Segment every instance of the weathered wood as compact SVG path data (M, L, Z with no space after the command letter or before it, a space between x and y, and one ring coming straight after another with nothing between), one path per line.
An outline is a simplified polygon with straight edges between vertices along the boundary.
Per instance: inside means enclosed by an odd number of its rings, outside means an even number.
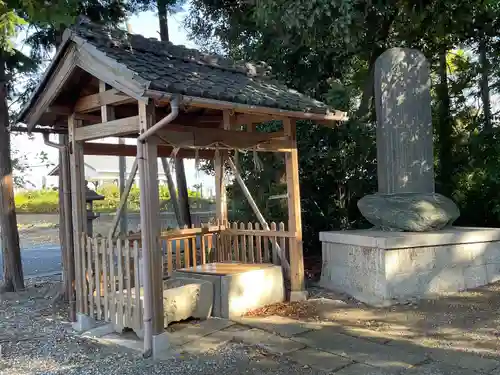
M115 327L117 323L116 320L117 307L116 304L116 287L115 266L114 247L115 245L111 236L108 241L108 249L107 247L109 259L110 279L109 284L110 282L110 311L111 321Z
M120 201L115 216L114 216L108 236L114 237L117 228L123 211L126 205L127 200L132 187L134 183L135 176L138 170L137 157L133 163L130 174L124 187L123 194L121 194Z
M284 110L276 108L267 107L263 107L245 104L236 103L204 98L188 96L182 96L182 103L188 106L226 110L232 110L236 112L261 115L264 114L271 115L277 119L285 117L301 119L319 120L328 121L344 121L348 119L346 113L338 111L326 113L326 114L307 112L303 112ZM150 97L161 97L160 94L164 95L166 94L157 92L148 89L145 94ZM165 97L164 101L168 101L169 99Z
M126 156L135 157L137 154L137 150L136 145L99 143L84 143L84 155L99 155ZM159 157L170 157L174 149L172 146L158 145L157 150ZM212 160L214 157L214 150L200 149L198 151L198 155L201 160ZM192 149L180 149L177 154L184 158L196 158L196 150Z
M290 153L285 154L285 158L288 200L288 231L295 233L296 239L290 239L290 246L289 250L290 264L291 292L301 292L305 290L304 271L302 239L301 208L300 197L298 155L296 146ZM295 121L286 118L283 122L284 129L286 134L292 142L296 142L296 126Z
M120 329L124 327L124 295L124 278L125 276L123 272L123 241L119 238L116 243L117 243L117 267L118 289L118 294L115 293L116 299L118 299L117 304L117 310L118 308L117 315L118 323L117 325Z
M96 111L102 107L100 106L117 105L136 102L136 99L131 98L127 95L122 93L115 89L111 89L99 93L86 96L79 98L76 103L73 110L76 113L84 113Z
M163 277L162 254L159 250L160 223L159 210L159 200L157 150L157 146L147 140L143 145L142 157L145 159L145 173L139 177L143 179L147 192L146 199L144 203L146 209L147 219L145 223L141 214L141 231L146 231L149 238L149 246L143 243L143 251L148 251L150 256L150 265L151 269L145 271L144 277L150 277L151 284L152 312L152 331L153 335L161 334L164 330L163 307ZM152 103L139 102L139 109L140 131L145 132L155 124L155 109ZM144 303L149 303L145 298L149 296L145 296Z
M95 318L95 313L94 292L95 288L94 281L94 274L92 262L92 251L93 253L92 244L92 239L89 237L85 238L86 250L85 254L87 262L86 266L87 276L87 283L88 287L86 295L87 296L86 303L90 317Z
M271 241L272 247L272 260L273 264L279 265L280 264L280 260L277 254L276 248L278 247L277 238L275 235L269 237ZM271 231L276 232L277 230L276 223L274 222L272 222L270 227Z
M134 322L135 328L139 329L142 325L142 315L141 300L140 296L141 292L140 273L141 272L140 265L139 250L139 246L138 241L133 241L133 248L134 272L135 279L134 286L135 295L134 308Z
M102 261L102 265L103 271L102 269L103 281L103 290L104 320L108 322L111 318L109 312L109 291L108 268L107 246L107 242L105 238L103 238L100 243L100 252Z
M254 243L253 226L251 222L247 223L249 233L248 238L248 245L249 262L251 263L255 263L254 248Z
M109 137L115 137L139 132L139 116L134 116L105 122L98 124L90 125L76 129L75 136L75 140L80 141L86 141Z
M97 319L100 320L102 316L101 298L102 294L101 288L103 284L101 269L99 260L100 258L99 252L99 248L100 244L98 239L94 237L93 241L92 246L94 261L95 285L95 298Z
M126 285L126 315L125 324L130 327L133 323L132 312L132 284L131 279L133 275L131 271L131 259L130 242L125 240L125 273L126 281L125 279Z
M262 239L261 235L256 234L256 249L257 253L256 260L257 263L262 263L262 244L261 246ZM259 228L259 223L255 223L255 232L259 233L258 232Z
M75 278L77 302L77 312L81 313L85 313L84 304L84 288L86 284L85 279L85 274L83 273L84 265L83 261L82 236L86 231L85 187L84 169L84 165L82 147L82 142L78 142L74 136L76 129L81 124L72 115L68 117L68 131L70 151L69 160L70 158L70 168L71 190L73 233L73 244L75 256Z
M206 254L206 237L203 233L201 236L201 264L206 264L207 261L205 260L207 259Z
M167 241L169 240L166 241L167 247L166 253L167 259L167 265L168 275L171 276L172 276L173 270L173 256L172 241Z

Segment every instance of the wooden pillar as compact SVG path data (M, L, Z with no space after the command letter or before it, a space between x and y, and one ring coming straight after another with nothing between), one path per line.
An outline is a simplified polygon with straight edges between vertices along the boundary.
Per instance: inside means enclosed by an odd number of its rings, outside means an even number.
M86 297L83 292L86 279L82 271L83 251L81 244L82 234L86 232L85 186L83 142L74 140L74 131L80 124L74 114L69 116L68 122L69 147L71 190L72 217L73 231L73 243L75 258L75 281L77 313L83 314L88 313L88 306L86 302Z
M75 254L74 249L73 234L71 194L70 160L68 146L68 135L59 135L60 144L65 146L65 149L60 152L60 166L59 171L60 185L59 189L60 209L61 213L60 218L60 231L63 232L65 258L65 289L66 297L69 302L69 311L70 321L75 321L76 317L75 294Z
M141 232L146 230L150 240L151 247L150 249L151 269L143 271L143 277L151 277L152 293L151 291L152 303L152 331L153 335L161 334L164 330L163 291L163 284L162 253L159 242L160 230L159 199L158 174L158 162L157 145L150 137L143 145L143 156L146 161L146 168L144 176L140 174L139 178L144 180L147 190L147 198L145 202L140 201L140 205L146 205L148 216L145 224L141 220ZM139 101L139 108L140 134L155 124L155 109L153 103L149 104Z
M293 147L291 152L285 153L285 159L287 183L288 201L288 231L295 233L295 237L290 239L289 253L290 257L291 300L302 300L307 298L307 292L305 291L303 251L301 214L298 156L296 144L296 122L286 117L283 121L285 135L293 142Z
M226 150L217 150L215 154L214 162L215 172L215 184L216 206L216 218L220 223L224 223L228 220L227 211L227 200L226 187L224 181L224 164L226 156ZM231 124L230 115L229 111L225 110L223 113L223 120L222 127L225 129L230 129Z

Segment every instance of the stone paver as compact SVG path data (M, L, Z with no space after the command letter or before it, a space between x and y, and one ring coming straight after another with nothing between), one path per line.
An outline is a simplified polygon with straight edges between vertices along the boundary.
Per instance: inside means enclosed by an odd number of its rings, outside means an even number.
M431 348L423 346L407 341L391 341L386 345L393 347L395 347L416 353L422 353L429 357L434 361L466 369L482 372L490 372L495 369L500 368L500 362L489 358L485 358L475 354L453 350L454 349L438 348Z
M242 324L277 334L284 337L289 337L315 329L319 329L321 325L308 322L302 322L294 319L273 315L275 316L259 317L242 317L235 320Z
M246 344L258 346L273 354L282 355L305 347L304 344L266 332L265 331L253 328L249 330L238 332L236 332L234 336L235 340L240 341Z
M293 340L297 341L310 347L322 350L338 355L350 358L357 362L364 363L375 367L388 368L390 369L395 368L403 369L415 365L424 361L426 357L419 353L413 353L404 351L397 348L390 348L386 346L351 336L340 334L330 329L325 328L321 330L309 332L293 338Z
M405 371L400 374L403 375L475 375L484 374L484 373L473 371L474 370L460 368L446 364L434 362L427 364L410 369Z
M379 368L374 367L359 363L355 363L348 366L334 373L334 375L401 375L401 369Z
M179 349L181 352L185 352L193 354L200 354L205 353L209 351L218 349L220 346L224 345L233 340L236 333L249 329L245 327L237 325L234 325L227 328L213 333L182 345Z
M305 348L290 353L287 355L289 359L303 365L316 369L331 372L333 372L346 366L352 363L350 359L325 352L309 348Z
M207 320L203 321L198 324L194 324L187 327L174 332L170 334L171 346L181 346L191 341L198 340L202 337L206 336L235 324L235 323L228 320L216 318L212 318Z

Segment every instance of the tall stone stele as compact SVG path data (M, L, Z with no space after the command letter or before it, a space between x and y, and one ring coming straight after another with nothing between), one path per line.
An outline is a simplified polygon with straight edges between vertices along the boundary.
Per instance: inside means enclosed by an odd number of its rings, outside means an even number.
M459 210L452 200L434 192L433 143L429 65L424 55L417 50L402 48L393 48L384 52L375 62L375 97L377 121L377 147L378 193L363 197L358 203L358 207L365 218L379 229L385 230L422 232L440 229L453 223L460 215Z

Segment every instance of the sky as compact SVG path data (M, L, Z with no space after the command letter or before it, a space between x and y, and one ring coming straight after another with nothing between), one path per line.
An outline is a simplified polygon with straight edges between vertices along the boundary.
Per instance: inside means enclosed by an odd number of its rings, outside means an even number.
M21 155L26 157L30 170L25 173L25 179L31 183L26 187L37 188L41 187L42 179L58 162L58 151L45 145L41 134L35 134L33 140L30 140L27 135L15 135L12 140L13 149L18 150ZM141 34L147 37L155 37L159 38L159 29L157 15L153 12L143 12L130 18L129 21L133 33L137 34ZM198 48L195 44L188 40L186 31L181 24L188 13L184 11L168 16L169 28L169 36L172 43L179 45L184 45L190 48ZM185 160L185 168L188 187L201 183L205 191L214 190L214 178L202 172L197 173L194 160ZM43 150L47 155L51 166L42 165L38 156ZM47 186L56 185L57 181L53 178L47 178ZM112 143L116 143L116 139L107 139L103 142ZM57 136L51 136L51 140L57 142ZM161 169L161 162L159 166Z

